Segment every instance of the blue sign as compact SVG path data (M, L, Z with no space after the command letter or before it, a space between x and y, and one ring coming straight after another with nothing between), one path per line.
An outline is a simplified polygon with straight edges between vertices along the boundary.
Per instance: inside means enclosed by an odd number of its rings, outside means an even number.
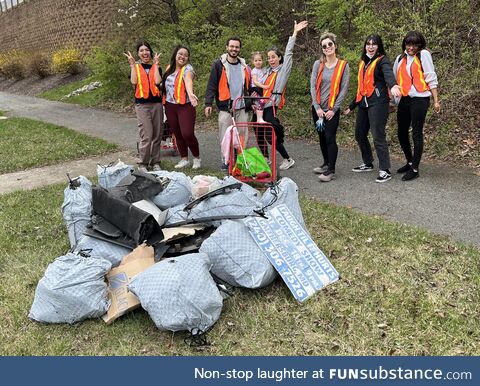
M252 237L281 276L294 296L298 301L303 302L322 288L338 280L339 274L324 254L313 241L307 231L302 227L291 213L286 205L282 204L268 211L267 218L252 217L244 220Z

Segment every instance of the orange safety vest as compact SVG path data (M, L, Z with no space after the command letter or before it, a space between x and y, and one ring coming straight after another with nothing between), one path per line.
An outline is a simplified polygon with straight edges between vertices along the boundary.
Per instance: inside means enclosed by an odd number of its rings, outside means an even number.
M225 101L230 100L230 93L226 72L225 68L222 64L222 73L219 81L218 88L218 94L219 92L218 100L221 101ZM247 68L244 69L245 73L245 86L247 90L250 83L250 74Z
M365 96L370 97L373 93L375 88L374 79L374 71L378 61L382 59L384 55L380 56L372 62L364 73L365 68L365 64L362 59L359 64L358 77L358 84L356 100L357 103L361 101L362 97Z
M411 74L408 73L407 68L407 58L405 57L401 59L397 70L397 80L402 92L402 96L407 96L411 88L412 84L418 92L423 92L431 90L427 84L426 84L421 63L420 59L415 55L412 63L410 69Z
M174 98L178 105L179 104L184 104L186 103L187 95L185 85L183 78L185 71L186 66L184 66L178 71L174 84Z
M154 96L160 96L160 91L155 83L154 76L154 72L157 68L156 64L153 64L148 75L142 65L137 63L135 66L137 74L137 82L135 96L138 99L148 99L150 92Z
M344 60L338 60L334 70L330 87L330 91L328 103L328 107L330 110L333 109L335 101L339 93L344 70L346 66L347 62ZM320 93L324 66L323 61L320 65L317 77L316 84L316 93L317 103L320 104L321 98L321 91Z
M265 82L266 85L268 85L268 89L264 89L263 91L263 95L261 95L265 97L269 97L272 95L273 89L274 89L277 75L277 72L272 72L267 78ZM280 102L278 106L278 109L282 109L285 103L285 96L286 88L285 88L282 93Z

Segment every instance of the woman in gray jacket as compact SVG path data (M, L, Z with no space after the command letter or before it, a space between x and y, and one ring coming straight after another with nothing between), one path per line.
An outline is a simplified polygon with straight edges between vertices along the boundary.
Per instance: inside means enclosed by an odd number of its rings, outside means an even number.
M338 152L338 146L336 142L336 137L340 116L340 107L347 93L348 89L350 72L348 63L344 60L337 58L338 48L336 39L336 35L326 32L320 36L321 52L320 59L314 62L311 76L310 89L312 100L312 115L315 126L319 136L320 147L323 158L323 162L322 166L314 168L314 172L320 174L319 179L322 182L328 182L335 179L335 168Z
M298 32L307 27L308 23L306 20L299 23L295 22L293 34L289 39L283 56L278 49L273 48L268 51L267 56L269 67L267 67L267 77L265 83L269 88L264 91L263 96L272 98L276 109L282 109L284 102L284 94L286 85L292 68L293 56L293 50ZM272 124L275 132L276 140L275 144L277 150L283 158L283 160L279 168L283 170L287 170L293 166L295 162L289 155L284 146L284 128L273 112L272 102L268 101L264 108L263 119ZM272 143L271 133L263 127L259 127L257 133L259 145L264 155L268 158L268 153L267 142Z

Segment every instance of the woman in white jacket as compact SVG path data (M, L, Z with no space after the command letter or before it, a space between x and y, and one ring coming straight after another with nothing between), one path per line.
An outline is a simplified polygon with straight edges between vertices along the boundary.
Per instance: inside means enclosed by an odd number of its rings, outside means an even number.
M396 58L393 69L397 82L401 89L402 94L397 111L398 136L399 142L406 158L406 164L397 170L398 173L405 173L401 180L406 181L419 177L419 164L423 153L424 141L423 128L431 96L433 97L435 112L440 113L440 106L437 89L438 83L431 54L426 48L426 41L421 33L414 31L409 31L403 40L402 45L403 53ZM409 134L410 125L412 129L413 151L410 143Z

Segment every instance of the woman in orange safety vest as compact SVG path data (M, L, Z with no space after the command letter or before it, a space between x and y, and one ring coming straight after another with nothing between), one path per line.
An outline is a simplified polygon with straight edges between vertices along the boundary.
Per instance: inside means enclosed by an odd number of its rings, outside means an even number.
M401 180L406 181L419 177L419 165L423 151L424 142L423 127L430 102L430 96L433 97L435 112L440 113L440 107L437 89L438 83L431 54L426 48L426 41L421 33L414 31L409 31L403 40L402 45L402 54L397 57L394 64L394 73L402 92L397 111L398 139L406 159L406 164L397 170L398 173L405 173ZM413 154L409 138L409 130L412 126Z
M159 87L162 79L159 64L159 56L157 52L154 56L149 43L141 39L136 46L138 56L140 60L136 62L133 56L130 52L125 53L131 68L130 79L135 88L135 109L138 123L139 137L139 142L138 146L139 156L138 166L139 170L146 172L150 166L155 171L161 170L160 163L160 152L161 140L163 132L163 109L161 96Z
M335 179L335 168L338 152L338 146L336 142L336 136L339 123L340 113L340 107L347 93L348 89L350 73L348 62L337 57L338 47L335 34L329 33L323 33L320 38L321 52L320 59L314 63L311 75L310 85L310 89L312 100L312 115L315 126L319 136L320 147L323 158L323 162L322 166L314 168L314 172L318 173L320 182L328 182Z
M194 132L196 116L196 107L198 103L198 99L194 93L193 88L194 71L192 66L189 61L190 57L190 52L187 47L180 45L175 48L170 60L170 63L166 70L162 87L165 107L165 111L170 128L175 136L177 145L181 158L179 162L174 167L178 169L183 168L189 165L188 156L189 148L193 157L193 163L192 168L197 169L201 167L201 163L199 155L199 144Z
M357 95L344 113L347 114L357 106L359 107L356 119L355 136L361 152L363 163L351 170L355 172L368 172L373 171L373 157L370 143L368 139L368 133L371 129L375 148L379 163L379 174L375 182L382 183L388 181L392 178L390 170L390 160L385 128L388 119L390 95L400 97L400 89L396 83L390 62L386 55L381 37L375 33L367 37L362 48L362 55L359 65Z

